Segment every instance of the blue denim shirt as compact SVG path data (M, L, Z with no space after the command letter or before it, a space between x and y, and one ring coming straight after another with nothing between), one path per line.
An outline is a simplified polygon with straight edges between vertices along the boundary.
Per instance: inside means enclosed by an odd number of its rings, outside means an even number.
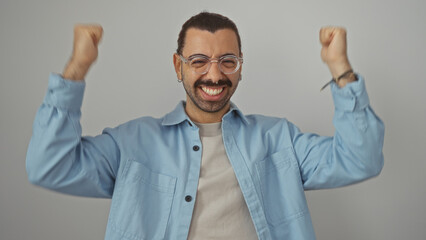
M183 102L178 104L176 109L161 118L143 117L112 128L105 129L102 134L94 137L81 137L80 113L85 83L65 80L53 73L50 78L48 91L35 119L32 136L28 150L26 164L29 180L33 183L60 192L82 196L112 198L105 239L130 239L135 240L174 239L183 240L187 237L197 193L201 156L203 150L197 126L186 115ZM333 138L302 132L294 125L285 119L258 115L244 115L233 103L229 112L222 118L222 129L224 145L250 213L259 239L285 239L289 240L316 239L303 190L339 187L358 182L379 174L383 165L382 151L384 132L383 124L370 107L363 78L340 89L333 83L332 90L335 106L334 126L336 130Z

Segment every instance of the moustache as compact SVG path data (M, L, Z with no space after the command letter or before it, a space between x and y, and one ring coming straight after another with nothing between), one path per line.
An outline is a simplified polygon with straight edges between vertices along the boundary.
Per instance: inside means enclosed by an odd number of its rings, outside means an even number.
M221 86L225 85L229 87L232 87L232 82L228 79L220 80L215 83L213 81L209 80L204 80L198 79L194 84L194 86L195 88L201 85L208 86Z

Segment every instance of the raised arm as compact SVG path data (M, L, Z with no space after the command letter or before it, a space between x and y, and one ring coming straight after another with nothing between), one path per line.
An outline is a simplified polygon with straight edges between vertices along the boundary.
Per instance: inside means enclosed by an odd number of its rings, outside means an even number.
M297 128L293 126L293 142L295 150L301 169L302 178L305 189L315 189L339 187L358 182L378 175L383 167L383 156L384 124L371 108L363 77L352 73L344 74L352 69L347 58L346 32L343 28L327 27L320 30L320 41L322 45L321 56L323 60L327 64L334 79L344 76L331 85L335 110L333 121L335 128L335 133L333 137L325 137L314 134L301 133Z
M339 87L344 87L347 83L352 82L356 80L355 74L348 74L352 68L349 62L347 54L346 31L344 28L334 27L325 27L321 28L319 36L322 47L321 52L321 57L323 61L327 64L333 78L337 80L336 82Z
M47 93L42 104L37 113L33 126L33 134L28 149L26 161L26 166L29 180L34 184L65 193L84 196L103 197L110 197L113 190L120 152L113 136L113 130L107 130L101 135L94 137L81 137L82 130L80 125L81 107L85 85L84 78L90 67L96 59L98 54L97 46L102 35L102 27L92 25L77 25L74 30L74 48L72 56L64 71L63 76L56 74L51 74Z
M76 25L74 28L74 41L73 52L71 57L63 72L63 78L76 81L83 81L89 69L94 62L97 58L98 54L98 45L102 37L103 31L102 27L99 25Z

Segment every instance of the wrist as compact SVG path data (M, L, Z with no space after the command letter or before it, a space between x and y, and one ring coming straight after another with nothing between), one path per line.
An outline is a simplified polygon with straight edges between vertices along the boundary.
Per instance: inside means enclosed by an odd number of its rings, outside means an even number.
M352 68L348 60L349 59L344 59L344 60L332 62L327 62L328 67L332 76L332 78L336 79L343 74L348 71L352 69Z
M343 73L343 74L336 78L331 79L336 82L337 85L341 88L345 86L345 85L349 83L357 80L357 76L355 74L352 69L351 69L347 71Z
M332 63L328 63L328 66L330 71L332 75L332 78L336 80L336 84L341 88L345 86L346 84L357 80L355 75L352 70L352 72L351 73L352 68L348 60L346 59L344 60Z
M346 61L335 62L333 63L327 62L330 71L332 75L332 80L325 84L321 89L321 91L334 81L337 85L339 88L343 88L347 84L354 81L357 81L357 77L355 73L354 73L348 60L344 60Z
M63 78L70 80L79 81L83 81L90 67L90 65L86 64L82 64L82 63L73 59L71 59L66 66L62 74Z

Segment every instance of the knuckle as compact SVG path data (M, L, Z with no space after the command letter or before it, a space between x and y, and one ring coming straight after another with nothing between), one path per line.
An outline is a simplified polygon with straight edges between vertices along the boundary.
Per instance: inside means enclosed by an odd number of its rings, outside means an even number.
M345 34L346 33L346 29L343 27L339 27L338 30L339 32Z

